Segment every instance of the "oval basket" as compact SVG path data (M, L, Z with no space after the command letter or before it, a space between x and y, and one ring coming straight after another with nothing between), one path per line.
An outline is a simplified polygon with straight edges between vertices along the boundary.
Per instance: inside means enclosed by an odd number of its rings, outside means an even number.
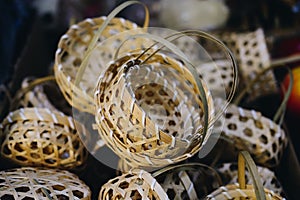
M81 141L78 134L86 134L86 129L72 118L65 115L63 113L43 108L24 108L12 112L3 120L0 130L4 133L5 137L1 149L2 156L11 160L23 166L41 166L67 168L72 168L77 167L85 163L88 154Z
M18 200L21 199L42 200L59 199L82 200L91 200L91 192L88 186L83 182L75 175L69 172L64 170L51 169L35 168L25 167L21 168L12 169L4 171L0 171L0 199Z

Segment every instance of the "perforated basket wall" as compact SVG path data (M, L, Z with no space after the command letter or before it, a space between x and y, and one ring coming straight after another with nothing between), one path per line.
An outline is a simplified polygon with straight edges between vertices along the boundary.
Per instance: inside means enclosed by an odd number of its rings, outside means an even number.
M287 144L287 138L285 133L283 129L278 125L271 120L261 115L261 113L254 110L249 110L230 104L227 110L225 117L225 123L224 125L223 134L230 142L235 147L234 154L241 150L247 150L251 155L257 164L268 167L273 167L279 164L284 150Z
M67 168L73 168L82 165L85 161L87 157L87 153L80 139L78 134L85 134L85 130L84 127L70 117L65 116L63 113L46 109L36 108L23 108L10 113L3 121L1 125L2 126L1 130L6 136L1 148L1 153L3 157L10 159L23 166L41 166Z
M99 133L110 148L123 159L132 166L151 167L159 167L184 160L198 152L203 141L206 141L210 134L210 129L204 139L201 130L203 123L203 106L198 94L195 81L192 75L180 62L165 55L157 53L148 60L140 67L138 63L150 56L146 54L136 63L133 62L136 55L126 56L113 63L98 82L95 97L96 106L97 110L96 117ZM209 122L213 117L213 103L208 90L204 85L208 101L209 111Z
M262 29L258 29L254 32L240 33L230 33L220 34L219 36L222 40L229 48L233 52L238 63L239 69L239 73L241 77L241 83L245 85L255 78L257 74L263 70L271 65L270 57L265 40L264 33ZM253 100L255 98L266 95L266 94L273 93L277 91L276 82L273 72L270 71L260 78L260 82L254 85L253 89L251 91L251 95L249 95L249 100Z
M11 107L10 110L15 110L19 108L26 107L49 108L47 109L52 110L56 110L55 106L50 102L47 96L44 91L44 89L42 85L38 85L32 88L28 88L28 87L33 80L34 79L26 78L22 81L21 90L25 92L17 98L17 99Z
M221 179L216 171L208 166L197 163L188 163L184 164L176 165L166 167L161 169L157 171L152 174L153 176L162 187L165 191L170 199L183 199L187 200L202 199L222 185Z
M75 175L67 171L61 170L48 169L36 168L31 168L27 167L25 168L20 168L12 169L0 172L0 199L7 200L17 200L21 199L34 200L46 200L53 199L57 200L61 199L70 200L91 200L91 192L88 186L83 182Z
M283 189L280 183L276 177L273 171L272 171L267 168L257 166L258 173L264 187L265 188L275 192L276 194L280 194L281 196L285 196L284 193ZM238 168L237 163L225 163L219 166L218 166L217 170L221 175L222 176L224 181L223 182L227 184L233 184L238 182ZM247 185L248 184L253 184L252 181L251 177L248 171L245 171L245 176Z
M127 173L110 180L105 184L101 188L99 195L99 200L113 199L136 200L145 200L149 199L156 200L167 200L169 199L167 195L162 188L152 176L148 172L138 169L134 169Z
M247 199L256 199L256 198L253 186L252 185L248 185L247 184L246 189L239 189L239 188L238 184L234 185L228 185L221 187L206 197L207 200L226 200L239 199L243 197ZM266 195L266 199L269 200L283 200L284 198L267 189L264 189Z
M73 106L81 111L85 111L94 114L94 109L93 94L96 80L103 70L103 66L95 65L89 65L84 73L84 77L80 82L80 88L74 85L77 73L86 53L88 46L96 32L106 19L106 17L99 17L101 18L87 19L77 24L71 26L69 30L60 39L56 53L54 70L57 82L67 101ZM139 29L138 26L134 23L122 18L113 18L109 23L102 33L97 43L98 44L110 37L124 31ZM101 53L97 59L104 60L107 62L113 59L113 56L116 49L124 39L116 38L115 42L109 45L106 45L106 50L101 52ZM139 49L142 47L131 44L134 49ZM122 37L129 36L127 35L122 35Z

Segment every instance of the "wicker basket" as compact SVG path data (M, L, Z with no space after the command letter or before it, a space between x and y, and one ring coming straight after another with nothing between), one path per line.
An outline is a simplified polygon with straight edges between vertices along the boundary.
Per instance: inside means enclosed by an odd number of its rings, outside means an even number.
M101 18L87 19L77 24L71 26L69 30L60 39L56 53L54 70L56 79L59 86L67 101L74 107L81 111L84 111L93 114L95 113L95 108L93 100L93 94L95 86L95 83L105 66L109 61L113 60L113 56L116 49L125 38L116 38L114 43L105 46L106 49L99 54L97 59L103 60L103 65L90 65L85 72L83 77L80 81L80 87L75 85L75 80L79 69L86 53L88 47L97 30L99 29L106 19L106 17L99 17ZM124 31L132 30L141 31L141 29L134 23L122 18L113 18L103 32L97 43L98 44L110 37ZM127 34L123 34L122 37L125 37L133 33L129 32ZM140 46L135 46L134 49L140 49Z
M99 200L105 200L112 199L119 200L117 199L132 200L143 200L152 199L161 200L167 200L169 199L167 195L163 189L151 175L151 174L145 171L137 169L133 169L127 173L113 179L112 179L102 186L99 195Z
M284 131L278 124L274 123L271 119L264 117L261 113L254 110L248 110L237 106L233 104L230 104L226 112L223 131L223 135L229 142L225 152L233 158L237 156L237 152L243 150L249 151L256 163L262 166L269 167L273 167L279 164L285 148L287 145L288 140L286 135ZM224 148L218 146L215 148ZM230 146L235 148L229 148Z
M25 168L20 168L12 169L0 172L0 199L7 200L16 200L23 199L42 200L59 199L82 200L91 200L91 192L88 186L84 183L75 175L67 171L63 170L48 169L36 168L31 168L27 167Z
M273 200L278 200L285 199L280 196L269 190L263 187L258 174L255 164L251 158L248 152L244 151L239 154L238 172L238 176L239 183L230 185L223 186L216 190L206 197L207 200L211 199L218 200L244 199L259 199L264 200L262 199ZM254 185L246 185L245 180L245 167L246 165L251 174Z
M97 110L96 117L99 133L103 139L111 149L133 167L160 167L184 160L198 152L201 147L202 142L206 141L210 134L210 129L204 138L200 128L203 128L203 106L200 97L193 75L183 66L181 62L163 54L157 53L148 60L149 54L144 54L136 64L134 60L138 55L133 54L119 59L109 67L103 76L98 82L95 97L96 106ZM213 102L206 87L204 86L206 98L208 102L208 112L209 121L213 121ZM143 65L138 65L146 59L148 59Z
M52 110L57 110L53 104L50 101L44 91L44 87L41 85L36 85L31 87L35 80L31 78L25 78L22 83L21 88L15 97L10 108L11 111L24 107L49 108L47 109Z
M67 168L72 168L80 166L86 161L87 153L80 139L78 134L86 134L84 127L70 117L65 116L63 113L40 108L23 108L10 113L3 121L1 125L2 126L1 130L6 137L2 145L1 150L2 156L11 160L23 166L41 166Z
M256 75L266 68L270 67L271 63L270 56L268 52L263 30L258 28L255 32L241 33L225 33L218 35L221 39L229 48L234 54L237 60L241 77L241 84L245 85L256 77ZM249 95L249 100L252 100L258 97L266 95L266 94L275 93L277 90L275 77L272 71L270 71L260 78L259 83L255 84L253 89L251 91L251 95Z

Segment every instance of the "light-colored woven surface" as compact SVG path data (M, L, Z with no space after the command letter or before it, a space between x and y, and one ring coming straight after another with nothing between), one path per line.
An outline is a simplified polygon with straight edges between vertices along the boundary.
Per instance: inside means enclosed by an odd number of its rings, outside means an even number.
M167 195L164 191L162 187L157 182L148 172L138 169L134 169L127 173L110 180L105 184L102 187L99 194L99 200L106 200L110 199L121 200L121 199L128 200L146 200L150 199L155 200L167 200L169 199Z
M124 57L111 65L98 83L95 95L95 100L97 109L96 120L100 134L102 134L103 139L112 150L122 158L128 159L125 161L132 166L151 167L161 167L172 163L181 161L193 155L200 150L202 141L206 141L210 134L210 129L205 138L201 138L201 129L203 125L203 113L202 102L198 96L199 92L196 88L196 84L191 73L178 61L162 54L156 54L141 66L133 63L134 55ZM209 106L209 122L213 117L213 103L208 91L205 87ZM140 60L143 60L149 55L145 54ZM198 139L193 140L194 136Z
M48 199L59 200L63 199L66 200L91 200L91 192L88 186L84 183L75 175L67 171L63 170L46 169L25 167L21 168L12 169L0 172L0 199L7 200L19 200L24 199L29 200L50 200Z
M248 110L237 106L231 103L227 110L225 118L225 122L223 132L224 136L228 138L228 141L231 141L232 145L236 148L235 153L242 150L246 150L250 153L257 164L268 167L273 167L279 164L281 158L288 141L285 133L283 129L278 125L271 120L261 115L261 113L254 110Z
M246 189L240 190L238 184L233 184L235 185L229 185L221 187L206 197L207 200L228 200L235 199L237 200L243 197L247 199L254 200L256 200L256 198L253 186L251 185L247 185ZM265 189L266 199L269 200L283 200L284 198L267 189Z
M281 194L279 195L284 196L283 188L273 172L267 168L257 166L257 169L263 185L265 188L275 192L277 194ZM219 166L218 165L217 171L222 175L223 179L226 184L233 184L237 182L238 182L238 172L237 167L238 169L237 163L225 163ZM246 176L246 183L249 184L253 184L251 177L248 171L247 170L245 174Z
M207 82L207 83L209 90L216 94L220 94L220 93L225 95L229 94L232 89L232 87L234 79L234 73L230 62L226 60L216 60L213 62L200 64L196 69L200 76L204 78Z
M50 102L44 91L44 89L42 85L38 85L30 89L22 95L21 96L20 95L13 106L12 104L10 110L15 110L22 107L32 107L43 108L47 108L50 110L56 110L55 106ZM25 90L30 84L34 79L31 80L30 78L25 78L22 83L21 88L21 90Z
M50 111L49 109L33 108L23 108L10 113L3 121L1 125L2 126L1 130L6 136L1 148L1 155L23 166L41 166L67 168L73 168L84 164L87 157L87 153L80 139L78 134L85 134L85 128L77 122L74 121L73 118L65 116L63 113L55 111Z
M208 166L197 163L185 163L187 164L182 164L170 166L161 169L157 171L152 174L165 191L170 199L187 199L185 200L203 199L207 195L212 192L218 188L222 185L221 179L216 171Z
M256 75L264 69L267 68L271 65L270 61L270 57L265 40L264 33L262 29L258 29L254 32L242 33L232 33L220 34L219 36L234 54L237 60L239 68L239 73L241 77L241 83L245 85L256 77ZM269 93L273 93L277 91L276 82L273 72L271 70L261 77L260 83L254 85L254 87L251 91L251 95L249 95L249 99L252 100L257 97L265 95Z
M104 66L94 65L89 65L84 73L84 77L80 82L80 88L74 85L77 73L86 53L89 44L98 29L106 19L106 17L99 17L101 18L87 19L77 24L71 26L67 33L62 36L59 42L57 51L56 52L55 64L54 69L57 82L67 101L73 106L81 111L85 111L94 114L94 108L93 95L95 84L99 76L104 69ZM134 23L122 18L113 18L106 28L104 30L97 44L112 36L125 31L138 29L138 26ZM100 55L98 55L97 59L101 60L105 63L113 59L114 53L124 38L114 38L116 39L114 43L106 46L104 51L102 51ZM121 37L129 36L125 34ZM139 49L141 47L134 47Z

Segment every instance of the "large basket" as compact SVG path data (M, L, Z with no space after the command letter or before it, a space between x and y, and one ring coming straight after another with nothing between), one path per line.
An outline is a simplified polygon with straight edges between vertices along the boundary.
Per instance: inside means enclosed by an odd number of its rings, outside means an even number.
M61 90L69 104L81 111L85 111L94 114L95 108L93 100L93 94L95 86L95 82L100 74L104 70L104 66L94 65L90 65L85 72L85 75L80 82L80 87L75 84L77 73L86 54L86 52L96 32L106 19L106 17L99 17L101 18L87 19L77 24L71 26L69 30L60 39L56 53L54 69L56 80ZM106 39L121 32L132 30L140 30L136 24L122 18L113 18L106 27L97 41L97 45ZM106 45L106 50L101 53L98 58L103 60L105 64L113 59L113 54L123 39L116 40L115 44ZM123 35L124 38L127 35ZM141 48L140 46L135 48Z
M181 161L195 154L201 148L201 144L207 140L211 131L210 129L206 135L200 132L203 127L203 105L193 76L189 70L179 61L163 54L157 53L148 59L149 54L144 54L136 64L134 60L138 55L132 55L123 57L114 63L112 63L98 83L95 95L95 100L97 109L96 118L99 132L103 139L112 150L129 164L135 167L160 167ZM209 92L203 83L208 106L208 120L212 122L214 115L213 102ZM142 65L138 64L147 59Z
M2 122L0 131L2 131L6 137L2 145L1 150L2 156L11 160L23 166L41 166L65 168L73 168L84 164L87 158L87 153L80 139L78 134L85 134L85 128L77 122L73 120L73 118L66 116L63 113L43 108L23 108L10 113L8 115Z
M243 199L258 199L265 200L263 199L270 200L280 200L285 199L277 194L263 187L259 176L254 162L251 158L249 153L245 151L239 153L238 160L238 184L235 184L223 186L218 189L210 194L205 198L208 200L220 200ZM245 166L249 170L254 184L252 185L246 185L245 176Z
M51 169L35 168L26 167L20 168L12 169L0 172L0 199L7 200L13 200L26 199L39 200L60 199L91 200L91 192L88 186L83 182L75 175L69 172L64 170Z

